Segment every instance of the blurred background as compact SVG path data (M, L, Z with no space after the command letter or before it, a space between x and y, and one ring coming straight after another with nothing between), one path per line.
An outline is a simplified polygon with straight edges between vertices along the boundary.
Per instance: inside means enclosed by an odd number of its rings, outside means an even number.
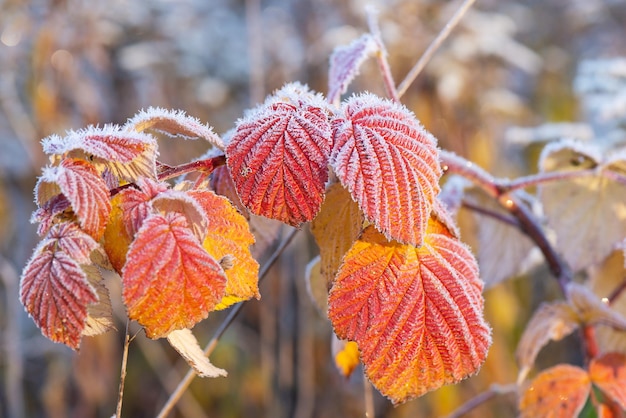
M367 30L364 1L318 0L109 0L0 0L0 353L0 417L112 417L116 406L124 326L122 306L117 305L119 331L83 340L79 354L43 337L18 301L19 276L38 239L29 219L34 207L32 190L46 160L39 143L42 138L91 124L122 123L148 105L183 110L214 127L216 132L226 132L242 114L284 83L299 80L319 92L327 91L328 58L334 47L346 44ZM505 139L530 133L515 128L584 120L585 115L572 83L582 60L626 56L626 0L479 0L406 93L402 100L440 141L440 147L462 154L498 176L514 176L535 171L537 148L505 146ZM248 302L211 357L213 363L229 372L228 378L195 380L170 416L180 417L364 417L363 377L359 368L346 380L334 368L330 349L331 327L310 302L304 280L305 264L318 253L310 234L300 234L261 285L262 300ZM519 336L534 309L541 301L559 296L547 269L539 267L520 278L503 282L486 291L486 315L493 329L494 343L482 372L456 386L447 387L396 408L375 393L377 417L445 416L495 383L504 385L515 382L517 374L514 352ZM458 7L459 1L427 0L373 0L380 13L380 25L395 80L398 84ZM124 417L155 417L188 368L166 342L147 340L141 331L131 344L123 409ZM203 155L206 143L167 139L160 143L161 161L172 165ZM580 360L580 343L572 338L549 346L538 358L541 365ZM499 396L467 415L476 417L516 416L515 394ZM367 61L349 91L368 91L385 95L375 61ZM219 311L195 327L194 334L205 345L227 313ZM463 239L476 248L472 219L463 219ZM114 301L119 293L119 281L114 277L108 279Z

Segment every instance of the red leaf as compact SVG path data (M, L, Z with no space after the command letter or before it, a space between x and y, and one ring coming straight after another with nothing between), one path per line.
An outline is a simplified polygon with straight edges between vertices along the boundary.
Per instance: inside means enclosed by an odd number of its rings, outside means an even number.
M52 226L62 218L62 216L66 210L71 208L70 203L65 196L61 194L57 194L57 195L48 200L32 214L31 223L39 223L37 231L38 235L42 236L46 235Z
M76 159L64 159L59 166L46 168L40 178L36 187L36 194L39 205L43 205L60 192L69 200L70 204L80 223L81 228L97 240L102 236L111 208L109 197L109 191L105 183L92 165L84 161Z
M590 378L586 371L570 365L560 364L541 373L534 379L521 398L519 406L521 418L568 418L577 417L584 406L591 388Z
M226 166L219 166L212 172L211 181L211 187L217 194L228 198L231 202L240 212L244 217L249 218L249 214L247 209L243 204L237 193L234 182Z
M482 283L479 279L476 262L466 246L451 235L446 227L433 218L429 223L424 245L419 248L388 241L372 226L368 227L347 253L329 295L329 317L339 338L357 341L367 376L380 391L395 403L403 402L450 383L454 383L476 372L485 359L491 341L490 330L483 317Z
M339 99L341 95L345 93L350 83L358 74L359 68L366 59L380 50L379 46L375 39L369 34L364 34L349 45L336 48L330 58L329 74L328 81L329 86L328 95L329 102L333 103Z
M410 111L402 106L372 95L367 94L350 98L342 107L343 117L336 118L332 123L334 143L330 160L330 164L343 185L348 189L367 217L387 238L418 246L422 244L433 202L439 190L438 181L442 173L435 138L421 126Z
M121 129L120 126L108 125L102 128L96 127L90 127L84 130L72 132L67 136L62 138L56 135L46 138L43 142L43 150L48 154L66 154L70 157L89 159L95 163L105 165L118 177L129 181L133 181L142 176L156 178L156 141L151 135Z
M85 274L77 262L64 252L47 250L40 252L36 250L35 254L27 264L23 271L21 280L20 297L22 303L44 335L53 341L63 343L76 350L79 346L82 332L85 326L88 305L95 303L98 299L95 291L88 282Z
M132 238L140 228L143 222L152 211L151 200L160 193L166 191L169 186L165 183L158 182L145 178L139 178L136 185L141 189L129 188L125 189L120 192L120 204L123 215L123 221L127 232Z
M223 296L225 291L226 279L224 272L217 261L206 252L188 227L185 217L177 213L170 213L165 215L152 214L143 223L128 251L127 260L122 272L123 282L123 296L130 318L136 320L145 327L146 335L151 338L161 338L176 329L190 328L202 319L206 318Z
M600 357L592 360L589 366L589 372L592 382L619 404L621 408L626 410L626 355L619 353L608 353Z
M90 253L100 247L99 244L90 236L81 230L78 226L73 223L65 222L52 227L44 243L54 242L57 248L67 254L79 264L91 264Z
M288 84L266 100L264 104L248 114L245 118L239 121L232 139L226 150L228 167L233 178L242 203L254 213L295 225L312 220L318 212L324 197L324 187L328 177L327 166L331 143L327 105L319 95L315 95L301 84Z

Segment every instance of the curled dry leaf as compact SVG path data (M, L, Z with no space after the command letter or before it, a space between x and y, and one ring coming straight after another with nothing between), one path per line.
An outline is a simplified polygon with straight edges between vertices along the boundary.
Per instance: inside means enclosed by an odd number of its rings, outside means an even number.
M524 391L519 403L520 418L568 418L577 417L584 406L591 390L591 381L587 372L579 367L564 364L560 364L542 372L536 377Z
M159 338L165 336L175 329L190 328L203 319L207 317L224 295L226 284L226 277L218 262L206 252L190 229L184 216L177 213L169 213L165 215L152 214L146 219L129 248L126 263L122 271L123 297L130 318L136 320L145 327L146 335L150 338Z
M238 124L226 151L228 167L242 202L251 212L296 226L313 219L319 210L324 197L324 189L328 176L328 160L330 153L331 137L328 106L321 96L313 94L307 87L296 83L287 85L273 94L260 106L247 114Z
M626 169L626 158L622 155L622 160L604 159L600 151L592 145L569 141L562 141L546 146L540 158L540 172L569 171L579 171L585 169L596 169L597 174L568 180L549 183L541 186L539 192L547 218L549 226L555 230L559 249L563 252L564 257L574 270L579 270L600 262L610 254L614 248L626 235L626 185L610 179L610 173L623 173Z
M578 316L574 308L565 302L557 301L558 302L543 303L534 313L526 327L518 345L516 352L517 361L520 367L518 378L519 384L523 381L532 367L539 352L549 341L557 341L569 335L579 327Z
M95 336L115 329L111 303L109 292L97 267L93 265L81 266L86 275L88 281L97 293L98 302L88 305L87 310L88 315L85 322L85 326L82 332L82 336Z
M327 316L328 306L328 289L326 280L321 273L321 257L318 255L307 264L305 271L305 277L307 292L313 304L324 318Z
M170 332L166 337L171 346L176 349L179 353L200 377L213 377L226 376L228 372L213 365L205 355L203 351L200 347L196 338L189 329L181 329Z
M446 227L431 217L423 246L419 248L388 240L372 226L367 228L346 254L329 296L329 317L339 338L355 341L358 345L367 376L378 389L395 403L401 403L447 384L457 382L476 372L485 359L491 342L490 330L483 317L482 283L479 278L477 264L467 247L451 235Z
M352 97L343 103L341 114L332 121L333 147L329 163L342 183L346 187L365 215L387 238L421 247L431 212L433 201L439 192L438 182L442 172L440 165L436 139L422 127L413 114L403 106L370 94Z

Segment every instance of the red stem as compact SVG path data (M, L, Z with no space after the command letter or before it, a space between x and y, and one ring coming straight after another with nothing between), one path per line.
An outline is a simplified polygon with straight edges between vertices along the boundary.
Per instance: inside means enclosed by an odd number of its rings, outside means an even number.
M208 174L212 173L216 168L226 163L226 159L225 155L220 155L218 156L202 160L195 161L177 166L171 167L163 165L166 168L158 174L158 179L162 181L176 177L185 174L198 171Z

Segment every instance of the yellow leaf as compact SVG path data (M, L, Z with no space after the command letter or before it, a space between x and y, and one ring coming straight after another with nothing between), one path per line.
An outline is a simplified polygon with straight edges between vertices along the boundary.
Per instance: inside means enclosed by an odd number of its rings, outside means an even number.
M350 376L354 370L360 363L358 345L353 341L341 340L333 333L331 344L331 349L335 364L339 372L346 378Z

